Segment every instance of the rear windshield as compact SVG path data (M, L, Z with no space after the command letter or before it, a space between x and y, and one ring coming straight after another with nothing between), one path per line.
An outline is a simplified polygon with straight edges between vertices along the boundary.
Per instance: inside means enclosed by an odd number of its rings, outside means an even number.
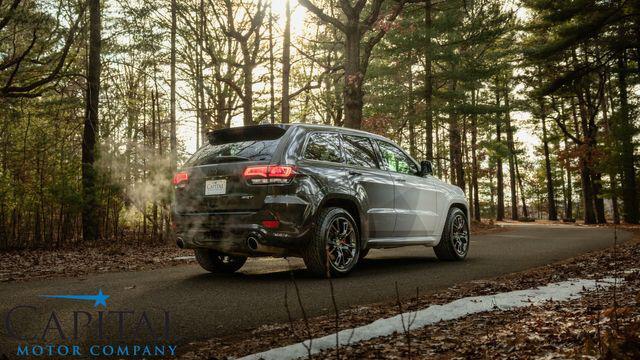
M229 162L252 161L270 161L282 136L286 130L281 128L270 126L256 126L254 127L226 129L214 132L209 137L209 144L202 147L191 157L185 165L189 167Z

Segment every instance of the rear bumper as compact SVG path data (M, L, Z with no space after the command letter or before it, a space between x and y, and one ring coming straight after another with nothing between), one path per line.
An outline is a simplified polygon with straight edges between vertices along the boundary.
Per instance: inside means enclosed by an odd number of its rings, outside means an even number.
M296 197L290 196L270 196L265 200L265 205L261 210L255 211L224 212L208 213L173 213L173 222L179 245L185 248L207 248L230 254L250 256L277 255L294 255L298 253L300 248L306 245L308 235L312 226L311 215L308 204ZM261 221L279 219L279 227L275 229L264 228Z

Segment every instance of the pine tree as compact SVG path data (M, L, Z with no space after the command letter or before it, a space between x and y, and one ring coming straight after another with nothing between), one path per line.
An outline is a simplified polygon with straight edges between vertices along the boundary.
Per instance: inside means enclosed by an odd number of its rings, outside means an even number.
M97 211L98 207L98 201L97 176L95 167L96 157L96 142L99 131L99 104L101 57L101 9L99 0L89 0L89 29L90 33L89 48L89 58L87 72L87 82L85 116L84 129L82 145L82 177L83 199L82 224L83 237L84 241L94 241L100 238L100 230Z

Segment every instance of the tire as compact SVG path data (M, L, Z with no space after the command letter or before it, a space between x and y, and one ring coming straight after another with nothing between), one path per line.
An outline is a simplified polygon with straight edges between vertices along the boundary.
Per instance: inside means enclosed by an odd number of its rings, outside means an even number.
M307 246L303 251L303 258L308 271L315 276L322 277L337 277L346 275L355 267L358 261L360 251L359 247L360 241L359 230L352 216L345 209L334 207L330 207L321 210L314 233Z
M203 249L195 249L195 256L197 261L202 268L213 273L233 273L240 269L245 264L247 257L227 255L210 249Z
M468 220L465 213L459 208L452 207L449 211L441 239L438 245L434 247L434 251L438 259L446 261L459 261L465 259L468 253L470 240Z

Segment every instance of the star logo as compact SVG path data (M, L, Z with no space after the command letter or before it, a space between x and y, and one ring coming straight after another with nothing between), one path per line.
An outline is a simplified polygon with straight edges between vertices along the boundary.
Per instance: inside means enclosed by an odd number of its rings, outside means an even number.
M111 296L103 294L102 290L99 288L97 295L41 295L41 297L47 298L60 299L79 300L90 301L94 301L94 307L102 306L106 308L106 300Z

